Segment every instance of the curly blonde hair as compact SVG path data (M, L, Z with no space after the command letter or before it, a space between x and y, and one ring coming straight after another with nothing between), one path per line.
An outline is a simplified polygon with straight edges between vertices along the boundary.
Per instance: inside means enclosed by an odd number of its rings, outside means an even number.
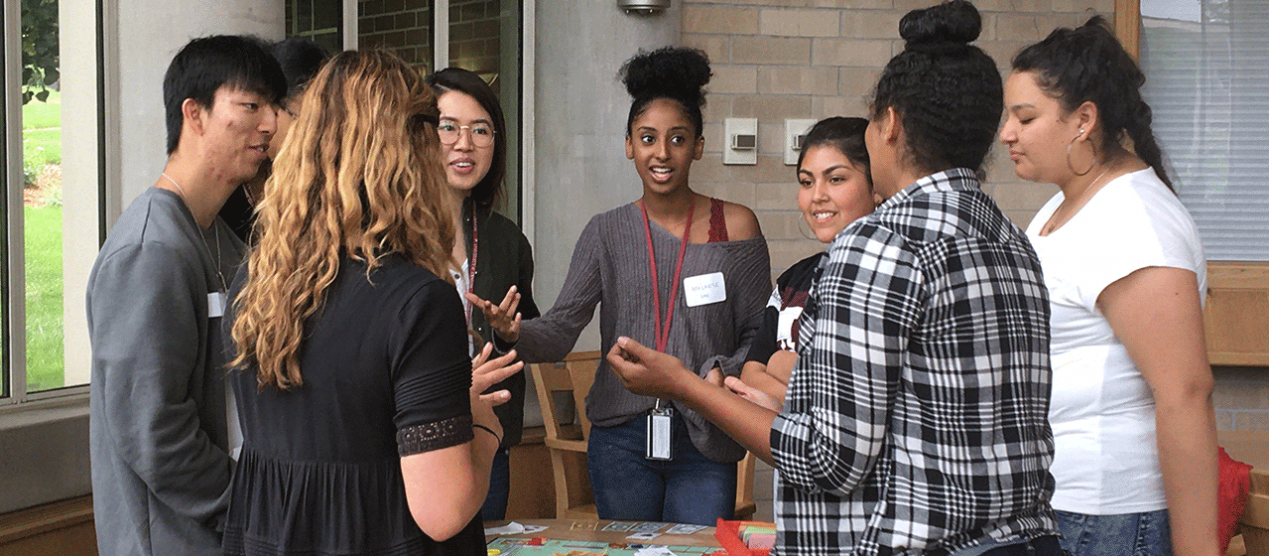
M455 241L453 208L445 201L449 196L436 127L439 115L436 96L415 70L393 54L381 51L348 51L334 56L313 80L304 95L304 110L291 128L266 183L255 226L258 245L249 256L249 279L235 301L236 318L231 332L238 354L229 366L240 369L257 364L259 388L291 389L303 384L299 360L307 320L323 306L326 292L339 272L341 255L367 263L367 279L385 256L398 255L450 282L446 266Z

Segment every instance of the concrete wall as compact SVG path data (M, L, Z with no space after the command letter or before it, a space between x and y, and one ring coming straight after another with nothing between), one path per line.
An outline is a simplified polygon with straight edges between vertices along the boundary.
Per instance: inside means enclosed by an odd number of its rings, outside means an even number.
M627 16L610 1L560 2L536 2L535 64L532 84L536 101L534 134L536 166L533 210L537 304L545 310L553 304L561 288L576 239L591 216L637 199L642 194L641 183L631 163L624 157L624 128L631 100L615 76L621 64L640 48L652 48L680 43L681 1L665 13L653 16ZM597 318L576 346L577 350L598 349Z
M117 0L107 39L108 80L116 94L108 94L106 112L117 115L117 151L107 150L108 157L117 157L118 182L121 186L120 204L111 214L111 223L125 205L156 181L166 161L166 136L162 95L162 79L168 64L179 48L193 38L214 34L238 33L255 35L268 40L280 40L284 34L283 2L252 0L208 0L196 2L175 2L159 0Z

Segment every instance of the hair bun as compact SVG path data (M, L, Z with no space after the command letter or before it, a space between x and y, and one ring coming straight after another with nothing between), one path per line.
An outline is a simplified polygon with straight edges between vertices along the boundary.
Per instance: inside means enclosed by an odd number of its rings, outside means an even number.
M708 58L704 52L696 49L672 47L665 47L649 52L641 51L622 66L619 74L629 94L636 99L654 96L666 96L694 106L704 106L704 87L711 80L711 72Z
M952 0L928 8L911 11L904 16L899 24L900 34L909 47L917 45L948 43L967 44L977 39L980 34L982 25L981 17L977 9L967 0Z

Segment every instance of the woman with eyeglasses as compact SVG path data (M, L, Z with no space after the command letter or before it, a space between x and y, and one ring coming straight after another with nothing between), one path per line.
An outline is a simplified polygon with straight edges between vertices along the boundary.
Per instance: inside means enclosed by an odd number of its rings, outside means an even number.
M438 128L444 166L455 215L455 242L450 262L451 272L463 300L468 327L480 337L480 344L497 341L483 312L473 310L468 293L484 299L518 298L522 318L534 318L540 315L532 296L533 260L529 242L514 222L492 209L503 193L507 153L506 127L503 113L495 93L479 75L461 68L449 68L430 75L427 81L439 95L440 121ZM519 443L523 426L523 410L526 382L522 372L492 387L511 393L510 402L494 408L505 434L494 459L489 491L481 512L483 520L504 520L509 494L509 448ZM472 355L481 348L473 342ZM509 348L498 343L499 352Z

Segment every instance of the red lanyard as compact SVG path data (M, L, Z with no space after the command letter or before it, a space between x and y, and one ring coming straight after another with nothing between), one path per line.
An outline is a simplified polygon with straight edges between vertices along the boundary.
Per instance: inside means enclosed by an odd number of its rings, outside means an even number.
M687 246L691 228L695 203L694 198L689 207L687 221L681 242L666 316L663 327L660 317L660 309L658 275L648 215L645 206L641 201L640 206L642 212L649 259L653 296L656 346L657 351L664 352L668 344L669 332L679 287L685 251Z
M476 268L478 257L478 234L476 210L473 205L472 216L472 253L469 258L468 279L467 281L468 293L472 293L474 289L474 278L476 274ZM472 318L472 305L469 301L466 308L466 316L468 327L471 328Z

